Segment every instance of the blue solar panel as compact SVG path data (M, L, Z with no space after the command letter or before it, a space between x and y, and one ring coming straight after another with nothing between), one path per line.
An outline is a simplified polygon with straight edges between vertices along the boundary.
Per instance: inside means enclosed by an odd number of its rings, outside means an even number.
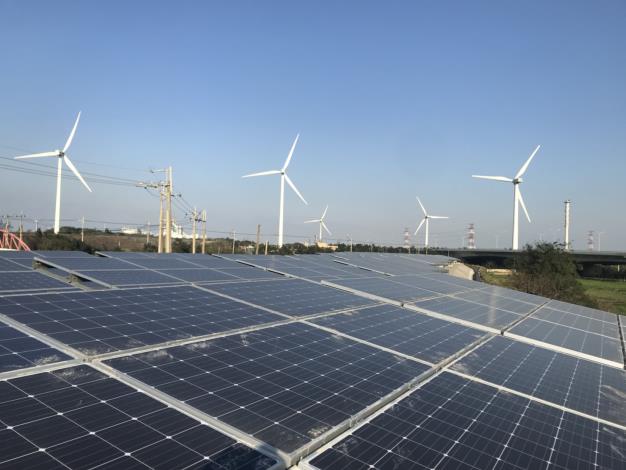
M17 293L54 290L76 290L73 286L35 271L23 271L19 272L0 272L0 294Z
M496 388L444 373L426 384L331 447L305 461L316 469L360 469L487 468L547 469L622 468L626 452L626 431L518 396L500 391Z

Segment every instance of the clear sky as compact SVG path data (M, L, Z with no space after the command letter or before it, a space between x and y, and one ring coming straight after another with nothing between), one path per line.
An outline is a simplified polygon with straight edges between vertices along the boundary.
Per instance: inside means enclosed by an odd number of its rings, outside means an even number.
M602 231L602 249L626 249L625 185L626 167L626 5L625 1L475 2L455 1L325 2L109 1L105 2L4 0L0 2L0 157L62 147L78 110L84 112L70 155L80 171L146 180L156 178L144 170L173 164L175 189L191 204L208 210L209 230L254 232L259 222L265 234L277 233L279 177L240 179L246 173L280 168L298 131L302 135L288 172L309 203L307 207L287 190L285 234L312 237L317 227L301 223L320 214L329 203L327 222L335 237L401 244L405 226L413 232L420 218L414 196L419 195L431 213L451 217L431 224L431 242L459 246L469 221L475 223L478 247L510 246L513 185L472 179L472 173L513 176L537 144L542 145L521 187L533 224L521 220L521 242L562 237L563 199L572 198L572 236L575 248L585 248L588 230ZM75 180L67 179L63 186L62 218L70 223L84 215L88 220L141 223L158 221L158 199L138 187L95 184L91 195ZM54 208L54 178L8 171L10 161L0 160L0 212L51 220Z

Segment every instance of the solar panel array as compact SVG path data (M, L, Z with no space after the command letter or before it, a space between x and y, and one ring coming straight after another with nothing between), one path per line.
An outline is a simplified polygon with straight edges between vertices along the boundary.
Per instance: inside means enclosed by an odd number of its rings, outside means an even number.
M353 254L293 256L216 256L111 252L99 257L63 252L0 255L0 274L7 273L10 295L0 295L0 468L157 468L282 469L297 464L300 469L437 468L623 468L626 452L626 376L623 352L623 324L616 315L449 276L441 266L451 259L421 255ZM95 281L81 283L81 291L38 290L37 283L19 284L19 274L38 274L74 290L56 277L60 272ZM31 269L37 259L51 270L47 275ZM15 289L23 284L28 290L27 296Z

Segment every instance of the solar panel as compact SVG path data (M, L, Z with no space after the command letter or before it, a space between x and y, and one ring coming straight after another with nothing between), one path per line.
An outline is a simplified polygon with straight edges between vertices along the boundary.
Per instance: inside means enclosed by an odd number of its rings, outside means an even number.
M562 325L531 317L525 319L515 326L507 333L516 338L528 338L545 344L567 349L584 354L591 358L598 358L617 363L623 365L623 358L621 340Z
M112 258L98 257L93 256L89 257L48 258L39 257L37 256L33 260L45 263L51 263L57 267L61 268L67 271L100 270L110 270L133 269L133 265L123 261L117 260Z
M398 352L409 355L434 364L439 362L457 353L485 335L482 331L412 312L402 308L389 305L382 305L314 319L311 322Z
M305 281L294 279L283 279L274 281L229 283L210 285L210 289L284 314L298 317L342 310L375 304L373 301L334 289Z
M87 355L99 354L232 330L283 320L283 317L188 286L98 291L67 294L47 294L0 298L0 312Z
M509 299L513 299L531 304L537 306L544 304L551 300L547 298L523 292L497 286L491 285L479 284L484 286L481 290L484 292L488 292L496 296L500 296Z
M607 366L499 336L492 339L452 366L452 369L513 390L545 400L594 417L604 419L626 427L626 409L624 405L624 391L626 391L626 372L622 369Z
M251 267L245 267L241 267L219 268L220 272L228 274L237 278L246 280L269 279L282 279L282 276L278 274Z
M601 310L590 308L583 306L571 304L555 300L550 300L550 303L546 306L553 309L600 321L613 323L617 324L617 316L613 313L606 312Z
M0 373L73 359L71 357L56 349L51 347L32 337L25 334L10 326L0 323Z
M183 282L179 280L152 270L142 269L126 269L124 270L87 270L76 272L76 274L109 286L120 287L179 284Z
M504 328L513 322L523 317L514 313L496 308L492 306L475 303L451 297L440 297L433 299L415 302L413 305L418 308L445 315L452 319L456 319L499 330Z
M183 260L173 257L165 256L160 256L157 258L135 259L126 260L130 263L148 269L160 270L163 269L186 269L195 268L199 267Z
M485 305L488 305L498 309L504 310L521 315L527 314L537 308L537 305L532 304L518 300L495 295L492 292L479 290L474 290L472 291L455 294L457 298Z
M87 366L80 366L0 382L0 422L5 426L0 432L0 468L54 469L59 468L194 468L265 469L277 464L275 460L172 408Z
M338 285L353 290L398 302L408 302L440 295L431 291L417 287L404 285L396 282L390 277L380 278L374 277L372 278L348 279L333 280L332 284Z
M428 366L392 355L384 351L299 323L294 323L157 351L109 360L107 364L218 419L285 452L290 453L318 438L331 429L426 371Z
M240 280L240 278L234 276L214 269L193 268L191 269L174 269L160 270L159 272L167 275L182 281L191 282L208 282L236 280Z
M442 279L434 279L428 276L410 275L402 275L388 278L393 282L412 287L416 287L430 291L434 294L443 294L448 295L457 294L471 290L471 289L476 290L482 288L483 286L477 283L470 286L461 286L453 282L448 282Z
M328 449L317 453L307 460L308 468L327 469L348 468L352 469L491 468L517 468L521 469L548 468L577 469L588 468L622 468L626 452L626 431L521 397L500 391L496 388L449 374L443 373L333 445Z
M76 290L73 286L35 271L22 271L20 272L0 272L0 294L23 292L28 292L46 290L60 290L67 289Z
M81 251L59 250L38 250L32 252L35 256L44 257L48 259L56 259L65 258L63 259L72 258L93 258L93 256L86 252Z
M547 306L539 309L531 317L549 322L573 328L587 331L617 339L619 339L619 329L615 315L613 315L612 321L606 321L597 319L593 317L579 315L575 313L569 313L559 310L555 310ZM602 318L609 318L610 314Z
M178 254L174 255L188 262L203 267L214 269L233 267L241 266L238 264L233 260L224 259L220 257L208 255L179 254Z
M0 272L27 271L31 269L30 266L26 266L16 263L9 259L0 258Z

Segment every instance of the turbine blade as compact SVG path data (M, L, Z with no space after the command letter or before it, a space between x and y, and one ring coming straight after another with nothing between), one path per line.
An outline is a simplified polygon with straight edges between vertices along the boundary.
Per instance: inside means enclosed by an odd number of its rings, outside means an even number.
M331 231L328 228L324 222L322 220L321 224L324 229L328 234L328 235L332 235Z
M434 219L447 219L450 217L446 216L435 216L429 215L429 218Z
M321 221L318 219L312 219L314 220L309 220L303 222L305 223L318 223Z
M298 133L293 143L287 158L282 169L282 172L286 170L290 162L296 146L299 138L299 134Z
M418 235L416 234L418 233L420 229L423 225L426 220L427 219L422 219L422 220L418 226L414 233L414 235Z
M89 192L92 192L92 190L81 175L73 164L66 155L65 157L64 155L63 159L65 163L70 169L86 188Z
M417 201L423 212L426 217L427 213L424 207L419 198L420 197L416 197Z
M329 206L327 205L321 217L321 219L322 221L325 217Z
M49 157L58 157L59 155L58 151L53 151L49 152L45 152L15 157L13 158L19 160L22 159L38 158Z
M70 146L74 137L81 116L81 112L79 112L76 119L75 123L63 149L63 152L66 152Z
M529 165L533 158L540 148L540 145L538 145L524 164L515 176L515 179L520 178L526 171Z
M278 170L270 170L272 171L267 171L250 174L242 176L242 178L246 178L253 177L269 175L279 174L282 172Z
M493 180L507 182L513 182L513 179L507 177L499 176L490 176L476 175L472 175L473 178L485 179L489 180Z
M291 188L306 205L308 205L307 201L305 200L294 184L290 179L287 174L284 174L285 179L288 184Z
M528 212L521 194L521 190L520 192L518 188L518 193L517 191L518 197L518 201L520 204L524 212L529 223L531 223L531 220L529 216Z

